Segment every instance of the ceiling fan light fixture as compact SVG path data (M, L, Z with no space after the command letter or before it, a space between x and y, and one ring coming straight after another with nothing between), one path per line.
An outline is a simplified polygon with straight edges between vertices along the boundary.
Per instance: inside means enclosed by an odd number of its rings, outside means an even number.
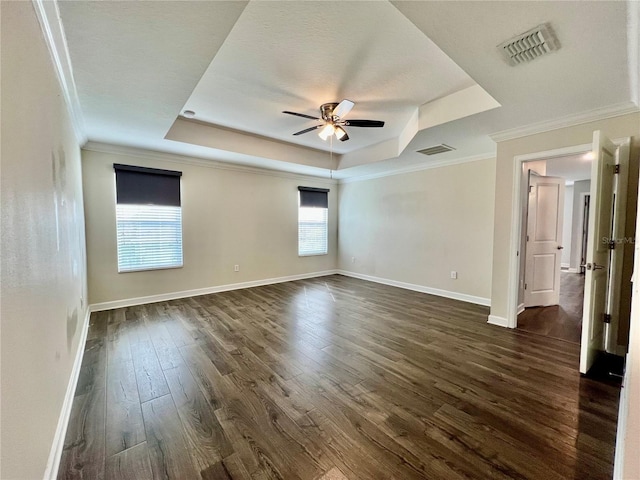
M342 127L338 126L339 127L335 127L335 135L338 140L342 140L347 134L346 132Z
M335 134L336 138L342 142L350 140L349 135L343 127L347 126L352 127L358 127L379 128L384 127L385 121L363 119L353 120L345 120L343 117L349 113L354 106L354 102L346 99L339 103L325 103L320 106L321 118L286 110L281 113L314 120L321 120L325 122L293 133L295 137L319 129L318 135L324 141Z
M333 124L327 123L321 130L318 135L323 140L327 140L331 135L335 133L336 130Z

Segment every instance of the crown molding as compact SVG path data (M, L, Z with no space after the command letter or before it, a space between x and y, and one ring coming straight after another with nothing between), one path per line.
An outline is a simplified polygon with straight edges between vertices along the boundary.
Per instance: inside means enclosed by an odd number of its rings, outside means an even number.
M625 102L562 117L502 131L489 135L491 139L497 142L502 142L514 139L564 128L615 117L627 114L639 112L640 108L633 102Z
M338 180L338 184L343 184L369 180L374 179L426 170L455 165L496 158L495 152L488 152L482 154L454 159L437 161L426 164L421 164L390 170L383 172L343 178Z
M150 150L134 147L89 141L81 148L84 150L123 156L134 156L150 160L163 161L217 169L251 174L271 176L291 179L304 180L331 185L336 185L338 180L319 176L299 174L250 166L238 165L226 162L205 159L200 157L193 157L171 153Z
M57 2L53 0L31 0L51 57L56 75L60 84L64 99L67 106L74 133L79 144L82 145L87 141L84 120L74 79L72 66L63 26L61 20Z

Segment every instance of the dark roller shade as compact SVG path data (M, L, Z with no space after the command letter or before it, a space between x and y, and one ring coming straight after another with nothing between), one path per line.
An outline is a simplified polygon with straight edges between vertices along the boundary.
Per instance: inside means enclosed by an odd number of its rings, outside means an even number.
M180 179L182 172L141 167L118 164L114 164L116 179L117 204L147 204L171 206L180 206Z
M328 208L328 195L329 189L325 189L299 186L298 189L300 193L300 207L307 207Z

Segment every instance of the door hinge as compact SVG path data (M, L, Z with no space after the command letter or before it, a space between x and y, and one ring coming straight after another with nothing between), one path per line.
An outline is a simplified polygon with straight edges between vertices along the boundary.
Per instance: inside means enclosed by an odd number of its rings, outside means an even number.
M608 246L608 247L610 250L614 250L615 248L615 242L614 240L610 240Z
M528 243L529 239L529 235L526 235L526 240Z
M524 284L524 288L526 291L527 287L527 283Z
M606 313L604 313L603 316L603 322L607 324L610 324L612 319L610 314Z
M620 164L616 164L614 167L614 174L619 174L620 172Z

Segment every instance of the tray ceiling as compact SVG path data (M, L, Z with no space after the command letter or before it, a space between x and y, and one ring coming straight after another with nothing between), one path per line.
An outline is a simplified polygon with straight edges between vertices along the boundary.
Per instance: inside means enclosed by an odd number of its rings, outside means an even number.
M488 134L556 118L631 105L637 100L637 59L629 45L638 41L637 23L627 20L634 13L633 2L450 2L322 1L288 2L197 1L161 2L58 1L59 9L89 140L303 173L322 174L338 169L337 177L368 174L450 159L493 154L496 146ZM281 114L284 109L316 116L320 103L341 101L345 97L356 103L348 118L385 120L383 129L349 128L349 142L322 142L314 132L294 138L291 133L313 125L313 121ZM550 22L559 38L561 49L527 64L512 68L501 58L496 45L543 22ZM442 142L457 149L432 158L415 152ZM180 117L185 108L196 112L195 121ZM328 149L335 153L331 164Z

